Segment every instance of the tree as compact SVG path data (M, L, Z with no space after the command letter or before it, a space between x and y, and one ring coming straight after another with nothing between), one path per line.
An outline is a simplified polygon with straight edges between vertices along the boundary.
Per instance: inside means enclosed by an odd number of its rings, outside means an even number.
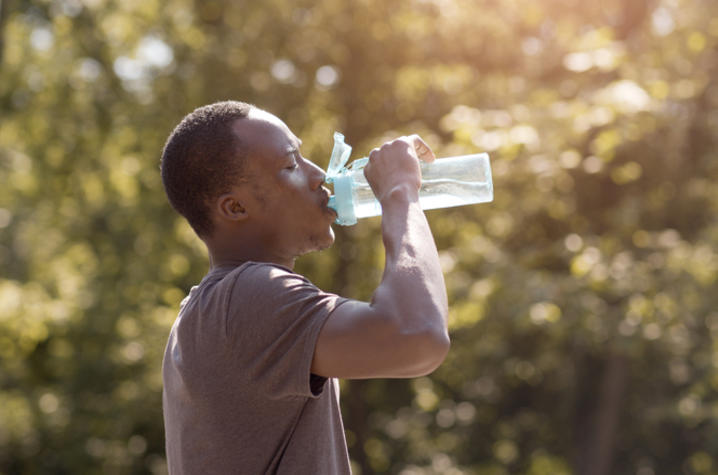
M164 463L160 366L165 340L181 299L206 271L204 248L166 203L157 171L160 149L173 126L194 107L227 97L250 101L282 117L304 142L303 154L326 166L334 130L344 131L358 158L395 134L421 133L441 156L485 150L491 154L496 196L492 204L427 212L440 250L450 296L453 348L446 363L432 376L415 380L344 382L342 393L350 451L357 473L642 473L714 473L718 467L715 417L717 385L714 340L718 332L716 191L718 23L716 2L677 0L579 2L574 0L357 2L268 0L264 2L15 0L0 2L0 416L0 473L163 473ZM356 298L367 298L380 278L382 258L378 218L340 229L334 248L300 260L297 268L323 288Z

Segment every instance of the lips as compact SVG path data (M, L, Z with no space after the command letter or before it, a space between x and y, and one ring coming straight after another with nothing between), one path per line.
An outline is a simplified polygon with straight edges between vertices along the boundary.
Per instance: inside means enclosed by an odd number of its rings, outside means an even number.
M322 194L322 202L325 206L327 204L330 198L331 194L329 190L325 187L322 186L320 189L320 193Z
M328 206L329 201L330 197L330 193L325 191L325 193L321 203L322 203L322 207L327 211L331 212L335 218L337 215L336 211Z

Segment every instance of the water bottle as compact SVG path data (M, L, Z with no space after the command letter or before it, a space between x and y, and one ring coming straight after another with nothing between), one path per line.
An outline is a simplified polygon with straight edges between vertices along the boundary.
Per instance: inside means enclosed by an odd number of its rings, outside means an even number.
M451 207L493 201L493 187L488 153L474 154L438 159L430 163L421 162L422 183L419 192L419 202L422 209L426 210ZM330 197L329 206L337 212L336 223L342 225L353 225L361 218L381 215L381 205L376 199L363 173L363 168L368 162L368 158L356 159L349 167L345 166L352 148L344 143L343 134L335 133L335 142L327 173L326 181L334 185L334 194Z

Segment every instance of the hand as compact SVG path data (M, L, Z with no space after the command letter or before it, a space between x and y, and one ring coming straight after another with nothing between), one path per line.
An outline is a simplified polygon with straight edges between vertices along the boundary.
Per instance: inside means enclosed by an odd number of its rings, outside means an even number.
M428 145L417 135L412 135L407 137L402 137L386 143L379 148L372 150L369 156L369 161L364 169L364 173L377 199L381 202L396 192L408 193L408 198L412 200L418 198L418 193L421 183L421 173L419 165L419 159L429 163L435 160L435 155Z

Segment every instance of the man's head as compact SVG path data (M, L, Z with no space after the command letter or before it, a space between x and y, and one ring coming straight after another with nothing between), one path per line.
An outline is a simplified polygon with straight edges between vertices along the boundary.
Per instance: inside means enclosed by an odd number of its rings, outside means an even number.
M184 118L171 134L166 143L162 154L161 169L162 180L170 203L174 209L186 218L191 226L200 237L210 236L214 228L210 213L212 200L228 191L241 176L247 154L246 147L240 141L232 126L236 121L247 117L253 106L244 102L226 101L208 105L198 108Z
M170 202L176 210L186 217L197 233L210 246L210 252L236 259L264 260L288 264L293 263L293 258L304 253L329 246L334 238L331 228L335 215L327 206L329 193L323 186L324 172L300 154L301 142L279 118L265 111L241 102L223 102L199 108L187 116L170 136L163 152L162 177Z

